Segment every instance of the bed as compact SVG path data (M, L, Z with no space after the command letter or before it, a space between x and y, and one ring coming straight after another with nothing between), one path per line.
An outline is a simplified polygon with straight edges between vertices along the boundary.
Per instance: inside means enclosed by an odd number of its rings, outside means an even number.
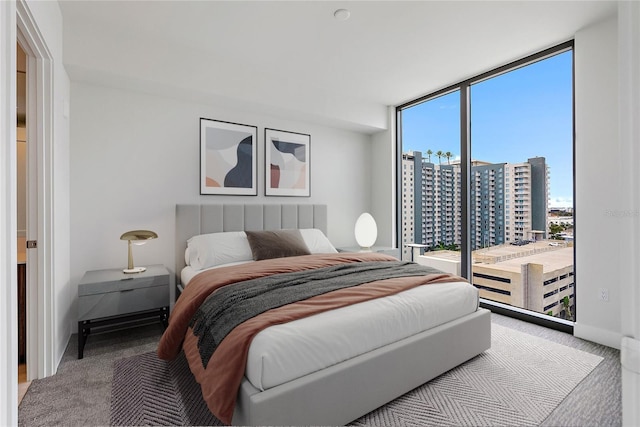
M231 333L219 345L216 351L205 356L203 336L193 332L200 329L197 316L184 335L177 326L171 334L165 333L158 352L162 358L172 358L182 349L210 408L223 422L238 425L344 425L377 408L479 354L490 347L490 312L477 306L477 291L467 283L449 275L429 274L429 283L416 272L407 272L418 265L399 262L386 255L367 253L344 254L326 253L323 238L327 229L327 207L323 205L299 204L212 204L210 205L176 205L176 278L178 299L171 317L168 331L186 316L184 307L193 306L199 289L225 289L226 280L253 279L253 274L263 275L263 269L289 274L306 274L307 268L338 269L383 264L385 269L374 274L388 274L390 279L336 290L349 298L371 285L364 293L379 292L389 282L407 287L381 297L367 297L354 304L323 311L304 303L289 304L268 312L298 313L298 305L309 311L288 324L275 320L249 338L250 344L236 357L235 349L225 345ZM193 249L194 236L228 236L245 231L251 238L264 238L263 229L280 236L293 230L296 238L302 237L311 253L281 258L225 263L212 267L200 265L186 251L188 239ZM223 365L214 376L237 376L238 388L221 389L206 371L208 360ZM233 404L222 409L209 402L221 396ZM326 304L325 294L309 298L320 305ZM242 361L240 375L232 373L238 360ZM402 277L394 270L385 270L391 265L402 270ZM403 311L408 301L419 306ZM193 264L204 272L189 271ZM221 251L225 257L236 249ZM364 338L357 342L351 337L355 335ZM253 319L232 330L240 330Z

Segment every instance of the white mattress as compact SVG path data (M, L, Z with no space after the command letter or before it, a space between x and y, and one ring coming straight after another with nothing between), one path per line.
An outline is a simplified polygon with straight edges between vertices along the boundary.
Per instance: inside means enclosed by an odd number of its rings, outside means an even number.
M250 347L245 375L256 389L265 390L314 372L383 346L408 337L476 311L478 306L478 290L467 282L453 282L421 286L398 294L365 302L319 314L284 324L270 327L257 334ZM201 271L187 271L189 279ZM182 275L183 283L187 283L184 269Z

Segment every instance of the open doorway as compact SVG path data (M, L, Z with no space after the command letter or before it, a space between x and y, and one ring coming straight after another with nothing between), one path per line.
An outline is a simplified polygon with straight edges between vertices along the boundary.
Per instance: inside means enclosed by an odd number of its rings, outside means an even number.
M19 393L18 400L21 401L30 383L27 379L27 345L26 311L27 273L27 255L26 251L27 229L27 170L28 166L27 147L27 62L26 53L17 42L17 58L16 87L17 91L16 130L17 139L16 143L17 199L17 268L18 322L18 375Z

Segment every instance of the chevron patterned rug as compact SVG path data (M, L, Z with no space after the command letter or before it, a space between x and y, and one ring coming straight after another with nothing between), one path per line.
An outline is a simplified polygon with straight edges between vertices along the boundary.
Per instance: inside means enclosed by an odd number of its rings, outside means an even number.
M493 324L491 349L353 422L351 426L490 426L539 425L559 404L602 360L602 357ZM183 356L170 363L160 360L151 352L115 361L111 408L111 425L222 425L210 412L201 397L200 391Z

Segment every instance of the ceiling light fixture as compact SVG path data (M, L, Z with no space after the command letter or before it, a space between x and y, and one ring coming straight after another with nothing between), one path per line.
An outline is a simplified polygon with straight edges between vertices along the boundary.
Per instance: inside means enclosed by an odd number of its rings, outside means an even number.
M334 17L338 20L342 21L346 21L350 16L350 11L346 9L337 9L334 13Z

